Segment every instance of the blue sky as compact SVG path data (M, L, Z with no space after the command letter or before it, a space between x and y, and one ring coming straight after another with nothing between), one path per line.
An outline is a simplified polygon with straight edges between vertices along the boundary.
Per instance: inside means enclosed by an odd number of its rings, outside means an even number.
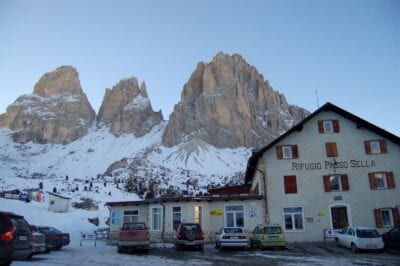
M119 0L107 1L71 0L65 1L1 0L0 8L0 113L4 113L7 106L13 103L19 95L32 93L34 85L43 74L63 65L72 65L78 69L82 87L97 113L106 88L110 88L123 78L133 76L146 83L149 96L155 110L162 110L164 119L168 119L174 105L179 102L182 89L199 61L209 62L220 51L230 54L240 53L249 64L255 66L273 88L284 94L289 102L313 111L317 108L316 89L320 105L329 101L399 136L400 132L399 104L400 100L400 0L371 0L269 1L240 0L164 1L125 1Z

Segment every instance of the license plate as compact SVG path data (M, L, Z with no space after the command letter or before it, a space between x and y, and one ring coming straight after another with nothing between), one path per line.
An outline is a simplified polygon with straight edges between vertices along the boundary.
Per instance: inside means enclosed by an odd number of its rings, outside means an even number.
M24 241L26 241L28 239L27 236L19 236L19 240Z
M367 248L377 248L377 245L375 244L371 244L367 245Z
M239 239L239 237L229 237L232 239Z

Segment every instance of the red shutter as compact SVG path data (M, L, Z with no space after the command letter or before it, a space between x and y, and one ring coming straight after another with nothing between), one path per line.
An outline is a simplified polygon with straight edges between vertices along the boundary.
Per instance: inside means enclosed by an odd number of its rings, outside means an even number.
M293 193L297 193L297 187L296 176L294 175L290 176L284 176L284 180L285 192L286 194Z
M338 156L337 147L335 142L330 142L332 143L325 143L326 147L326 151L327 157L336 157Z
M333 127L334 133L336 133L340 132L340 130L339 121L337 120L333 120Z
M364 141L364 145L366 154L372 154L371 148L370 141Z
M342 187L342 191L349 191L349 188L348 175L344 174L342 175L341 176L341 181Z
M376 225L377 228L383 228L383 223L382 219L381 210L379 209L374 209L374 213Z
M294 160L295 159L299 158L298 147L297 145L293 145L291 146L292 150L292 154Z
M323 122L321 119L319 122L318 120L318 125L319 133L324 133L324 129Z
M376 190L377 189L375 175L374 173L368 173L370 185L370 187L372 190Z
M380 145L381 153L387 153L387 146L385 140L380 140Z
M392 208L393 220L395 226L399 226L400 224L400 219L399 212L398 208Z
M331 190L330 180L330 176L328 175L324 175L323 178L324 188L325 192L330 192Z
M277 151L277 159L283 159L283 146L280 145L276 147Z
M386 172L386 176L388 189L394 189L395 187L395 183L394 179L393 172Z

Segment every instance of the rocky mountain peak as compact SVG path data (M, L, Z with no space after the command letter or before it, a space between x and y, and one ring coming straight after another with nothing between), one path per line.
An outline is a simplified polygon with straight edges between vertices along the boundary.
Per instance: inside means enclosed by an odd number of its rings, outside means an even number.
M74 67L70 66L62 66L51 72L44 74L39 80L34 87L33 93L42 97L48 97L56 95L67 94L81 95L83 93L80 84L79 76L77 71Z
M273 90L269 83L254 67L249 65L240 54L229 55L219 52L210 63L199 63L183 89L180 102L175 106L162 140L163 145L170 147L194 139L199 139L220 148L252 147L259 147L265 145L287 130L306 115L307 111L301 108L291 108L282 94Z
M89 102L86 96L81 89L78 73L75 68L68 66L62 66L51 72L47 73L42 76L34 87L33 94L24 95L19 97L13 104L8 107L5 114L0 115L0 127L7 127L14 131L13 136L14 141L21 143L32 141L38 143L57 143L64 144L72 142L82 137L87 134L88 128L92 125L96 115Z
M154 112L148 97L146 86L144 82L141 83L140 88L137 78L133 77L119 81L111 90L107 88L98 115L98 125L107 124L111 124L111 132L116 135L119 135L125 133L132 133L138 137L147 134L152 128L154 126L160 123L163 119L161 112Z

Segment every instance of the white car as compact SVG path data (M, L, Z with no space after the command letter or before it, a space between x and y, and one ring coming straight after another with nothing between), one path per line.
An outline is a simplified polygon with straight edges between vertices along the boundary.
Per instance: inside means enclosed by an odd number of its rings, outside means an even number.
M336 233L335 241L337 246L341 246L349 248L355 253L362 249L363 250L375 250L379 251L384 248L384 244L382 238L379 233L376 229L371 227L366 227L354 226L352 227L348 227L344 228L341 232Z
M220 231L215 233L216 248L247 248L249 243L247 235L244 232L242 228L234 227L225 227L218 230Z

